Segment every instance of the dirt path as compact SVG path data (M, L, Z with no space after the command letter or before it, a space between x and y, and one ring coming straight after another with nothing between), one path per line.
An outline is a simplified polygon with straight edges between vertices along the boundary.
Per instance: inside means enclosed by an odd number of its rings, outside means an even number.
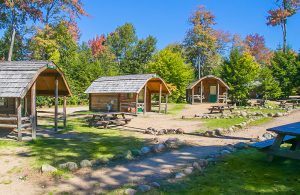
M277 118L270 122L260 126L255 126L243 131L237 132L222 138L211 138L185 135L183 138L196 144L195 146L183 148L178 150L150 157L140 161L134 161L126 164L113 167L90 171L90 170L83 171L79 173L74 177L66 181L60 183L54 187L49 188L50 192L53 190L57 192L62 190L72 192L87 194L94 192L100 193L100 192L118 187L125 184L140 183L164 178L171 173L173 169L195 159L204 157L210 154L218 152L224 145L237 143L242 141L247 142L252 138L260 136L264 133L266 128L293 122L299 121L300 113L299 111L288 116Z
M69 192L79 194L85 194L98 193L115 188L119 187L125 184L140 183L162 179L169 175L173 169L195 159L204 157L210 154L218 152L224 145L237 143L242 141L247 142L252 138L262 135L267 128L280 125L299 121L300 115L300 110L288 116L277 118L268 123L241 131L233 133L224 137L218 138L210 138L192 135L172 135L172 137L177 137L192 144L192 147L187 147L174 151L148 157L139 161L134 161L124 164L116 166L94 170L88 169L80 169L72 178L55 181L49 177L45 176L33 171L30 167L30 160L27 156L21 155L26 153L23 148L6 148L0 150L0 162L1 166L0 175L0 194L41 194L65 192ZM176 121L175 116L165 116L169 119L167 121L165 117L149 116L135 118L144 125L147 118L150 125L158 125L162 122L169 127L175 125L171 121L175 120L176 124L182 122L182 120ZM183 111L177 115L192 113L199 113L200 109L192 107L193 111ZM149 138L151 135L136 133L136 137ZM170 135L158 137L161 140L167 139ZM23 180L19 178L26 176L27 179ZM74 108L75 111L82 109Z

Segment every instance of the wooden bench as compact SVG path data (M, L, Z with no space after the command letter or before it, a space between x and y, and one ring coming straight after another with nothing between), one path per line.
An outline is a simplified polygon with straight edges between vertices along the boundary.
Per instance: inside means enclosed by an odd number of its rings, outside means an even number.
M263 141L254 143L249 146L260 150L268 149L274 144L275 140L275 138L271 139L270 139ZM296 137L294 136L288 136L288 135L283 139L283 143L293 143L291 142L295 141Z
M97 127L102 126L107 129L108 125L123 125L128 124L131 120L130 118L126 118L124 112L109 112L111 113L106 113L94 114L92 118L89 121L89 125ZM117 117L120 116L121 116L121 118Z

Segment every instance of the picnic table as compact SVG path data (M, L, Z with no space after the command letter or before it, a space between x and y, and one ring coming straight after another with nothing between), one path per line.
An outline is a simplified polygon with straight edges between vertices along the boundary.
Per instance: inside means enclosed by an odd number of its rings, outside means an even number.
M94 127L102 126L105 128L107 128L108 125L118 125L116 126L128 124L131 120L130 118L126 118L125 115L126 114L128 114L124 112L109 112L105 113L101 113L93 114L93 116L90 120L90 126L96 126Z
M289 99L287 100L279 100L280 104L279 105L280 108L287 108L292 107L293 109L298 105L300 100L298 99Z
M277 156L300 160L300 150L299 152L300 146L300 121L295 123L290 124L274 127L267 129L267 131L271 131L276 133L277 137L273 139L264 141L263 142L259 142L253 145L254 147L262 149L268 154L268 160L271 161L273 160L274 156ZM292 144L290 148L282 148L281 145L285 143L289 143Z
M210 114L211 113L215 112L222 113L226 110L230 110L230 112L232 112L234 108L233 106L229 105L224 105L222 106L212 106L207 110L210 110Z

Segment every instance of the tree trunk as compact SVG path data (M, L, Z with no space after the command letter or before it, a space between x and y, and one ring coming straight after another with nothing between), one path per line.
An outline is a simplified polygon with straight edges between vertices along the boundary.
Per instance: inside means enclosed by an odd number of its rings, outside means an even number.
M283 52L285 53L287 50L287 29L285 28L287 28L286 24L286 20L285 19L282 26L283 36Z
M11 61L12 59L13 50L15 37L16 31L14 27L12 29L12 33L10 47L8 57L8 61Z

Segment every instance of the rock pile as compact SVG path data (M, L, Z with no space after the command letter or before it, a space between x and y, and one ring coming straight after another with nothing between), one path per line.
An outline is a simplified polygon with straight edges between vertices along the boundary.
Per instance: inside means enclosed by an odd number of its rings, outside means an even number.
M157 135L172 134L183 134L184 132L184 130L180 128L176 129L164 129L158 130L154 128L150 127L149 127L143 132L146 134Z

